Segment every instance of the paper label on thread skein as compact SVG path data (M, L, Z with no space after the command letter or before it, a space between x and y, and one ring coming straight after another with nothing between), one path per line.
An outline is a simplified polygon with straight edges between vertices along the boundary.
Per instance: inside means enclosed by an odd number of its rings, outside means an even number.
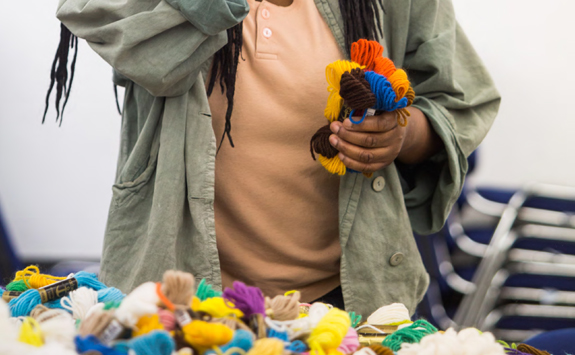
M17 298L24 292L12 291L5 291L2 295L2 299L6 302L8 303L9 302L13 299Z
M38 291L41 297L41 302L45 303L61 298L65 296L70 292L78 288L78 283L77 279L73 278L69 278L38 289Z
M190 323L191 323L192 320L187 310L183 309L176 309L174 312L175 317L178 324L182 327Z
M108 345L113 341L117 339L124 331L125 329L123 325L119 322L117 320L113 319L110 323L102 333L102 334L99 338L102 343Z

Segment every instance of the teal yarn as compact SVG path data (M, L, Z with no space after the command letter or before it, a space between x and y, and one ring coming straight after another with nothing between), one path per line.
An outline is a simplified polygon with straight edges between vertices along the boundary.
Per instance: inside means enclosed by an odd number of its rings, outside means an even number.
M175 350L175 342L167 331L153 331L149 333L132 339L128 341L118 343L115 347L116 350L128 352L130 349L137 355L171 355Z
M37 289L29 289L23 293L17 298L10 301L9 306L12 317L28 316L33 309L38 305L41 304L41 298ZM73 276L77 281L78 287L87 287L97 291L108 288L104 284L99 281L96 274L80 271ZM62 308L55 302L60 300L58 300L47 303L47 306L53 308Z
M423 337L437 332L438 330L432 325L428 322L422 319L416 321L411 325L396 331L390 335L386 337L382 343L382 345L387 347L396 352L400 350L403 343L419 343Z
M204 301L207 299L215 297L221 297L222 293L222 292L215 291L212 287L212 285L208 284L205 279L202 279L198 285L196 292L196 296L201 300L199 301Z
M246 352L250 350L253 346L254 342L253 335L249 332L243 329L236 330L232 339L230 342L220 347L221 353L227 353L228 350L234 348L238 348ZM216 353L212 350L209 350L204 353L204 355L212 355ZM240 355L240 352L232 350L228 355Z
M98 302L103 303L112 302L121 302L124 298L125 296L119 289L112 287L103 289L97 291L98 295Z
M358 315L354 312L348 312L349 315L351 320L351 327L356 328L362 319L362 315L360 314Z

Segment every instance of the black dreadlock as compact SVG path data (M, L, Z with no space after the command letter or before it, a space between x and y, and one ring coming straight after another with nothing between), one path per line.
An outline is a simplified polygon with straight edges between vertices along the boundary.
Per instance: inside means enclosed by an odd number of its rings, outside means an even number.
M61 25L60 42L52 65L50 77L51 79L50 85L46 97L46 104L43 116L42 123L44 123L49 106L49 99L54 86L56 83L56 96L55 103L57 115L56 118L56 122L60 121L60 126L62 123L64 111L69 98L74 77L76 61L78 52L78 38L74 35L62 23ZM67 70L69 51L70 48L74 49L74 55L70 69L70 79L68 83L68 68ZM66 97L60 109L60 102L63 94Z
M233 109L236 77L242 46L242 25L241 23L227 30L228 42L225 46L215 53L207 93L210 97L218 78L222 94L225 92L228 103L225 119L225 128L218 149L221 147L226 135L232 147L234 146L231 134L231 118ZM345 42L346 53L350 53L352 43L360 39L377 40L383 36L381 21L379 14L379 9L383 9L383 0L338 0L344 22ZM49 99L55 80L57 84L56 102L57 121L59 117L61 125L63 112L69 97L75 68L78 40L62 23L60 43L52 66L50 87L47 94L43 123L48 109ZM70 82L66 84L68 75L67 70L67 61L69 48L75 48L75 52L71 67ZM59 104L63 93L66 97L60 113Z

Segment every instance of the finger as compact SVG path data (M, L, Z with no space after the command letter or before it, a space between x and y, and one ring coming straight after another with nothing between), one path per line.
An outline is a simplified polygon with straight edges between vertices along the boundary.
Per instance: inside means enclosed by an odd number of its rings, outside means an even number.
M367 164L376 163L380 163L388 160L390 154L389 149L385 148L374 148L370 149L361 147L345 141L341 139L335 135L330 135L330 143L338 150L343 154L348 157L360 162Z
M398 132L395 130L387 132L358 132L349 130L342 126L336 132L332 127L332 132L336 133L338 137L345 141L361 147L370 148L376 148L387 147L393 144L397 141L396 137Z
M347 129L352 131L367 132L385 132L390 131L394 129L398 126L396 114L395 112L387 112L380 115L374 116L366 116L363 122L359 124L354 124L348 119L344 120L343 127Z
M340 153L338 156L342 161L347 168L360 172L365 173L372 173L384 168L390 164L386 163L374 163L368 164L361 162L355 160Z

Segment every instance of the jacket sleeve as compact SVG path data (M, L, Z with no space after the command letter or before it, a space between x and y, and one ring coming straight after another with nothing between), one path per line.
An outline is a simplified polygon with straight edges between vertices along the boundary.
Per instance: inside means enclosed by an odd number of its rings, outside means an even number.
M214 53L227 43L226 29L242 21L250 9L245 0L159 0L60 0L57 13L58 19L75 35L86 40L91 47L119 73L146 89L154 96L178 96L187 92L196 80L202 63L209 59Z
M491 126L499 108L500 97L486 69L456 20L451 0L413 0L404 2L386 1L386 27L389 56L398 66L406 69L417 96L413 105L424 113L443 142L445 149L423 163L415 166L398 165L404 191L404 200L414 231L420 234L430 234L441 229L453 205L461 192L467 170L467 158L477 147L483 139Z

